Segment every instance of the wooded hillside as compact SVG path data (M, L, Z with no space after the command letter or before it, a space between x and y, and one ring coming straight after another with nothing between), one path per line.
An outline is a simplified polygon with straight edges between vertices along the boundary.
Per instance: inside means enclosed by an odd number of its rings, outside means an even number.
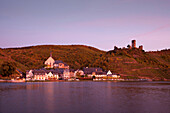
M110 70L114 73L118 73L125 76L138 77L146 77L158 79L170 79L170 50L166 50L155 52L145 52L141 50L137 49L119 49L108 51L108 52L97 49L92 47L81 45L42 45L40 46L32 46L30 47L16 48L0 49L0 65L5 61L15 62L17 64L17 68L24 72L27 70L31 69L35 69L42 68L44 65L45 60L49 57L50 53L51 52L52 52L53 58L56 60L61 60L66 63L71 67L69 68L77 69L81 69L84 67L100 67L104 69L102 70Z

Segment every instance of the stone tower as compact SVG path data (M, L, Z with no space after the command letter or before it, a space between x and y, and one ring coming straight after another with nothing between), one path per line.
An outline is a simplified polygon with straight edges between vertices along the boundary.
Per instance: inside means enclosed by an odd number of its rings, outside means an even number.
M132 48L136 48L136 40L132 40Z
M143 50L143 45L139 46L139 49L142 50Z

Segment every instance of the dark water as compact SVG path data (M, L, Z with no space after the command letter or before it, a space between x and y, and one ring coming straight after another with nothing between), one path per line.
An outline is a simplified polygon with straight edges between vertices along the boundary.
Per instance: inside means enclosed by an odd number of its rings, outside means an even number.
M90 82L60 82L38 83L0 83L0 113L170 113L170 82L94 82L88 81Z

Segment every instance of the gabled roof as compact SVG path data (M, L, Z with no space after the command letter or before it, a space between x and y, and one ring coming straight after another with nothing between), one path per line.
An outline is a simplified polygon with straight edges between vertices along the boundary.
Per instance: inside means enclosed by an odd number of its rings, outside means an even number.
M22 73L18 68L17 70L21 75Z
M92 72L102 72L104 71L100 68L83 68L84 73L87 74L92 74Z
M33 70L33 73L37 75L41 75L44 74L45 76L46 71L44 70Z
M64 63L62 63L66 66L70 66L68 64Z
M112 72L109 70L107 73L107 75L112 75Z
M60 60L57 60L53 63L56 64L62 63L66 66L67 66L69 65Z
M107 75L107 73L105 72L94 72L98 75Z
M56 74L61 74L61 73L57 71L54 71L51 73Z
M57 60L53 63L55 64L64 63L60 60Z
M56 72L60 74L62 74L64 72L64 68L57 68L53 71Z
M70 71L68 70L70 69L59 68L47 70L48 69L42 68L44 69L35 69L31 72L33 72L33 74L40 75L44 74L44 76L46 72L47 74L51 72L51 73L56 74L63 74L64 70Z
M52 63L50 62L54 63L56 61L50 56L45 62L46 65L48 62Z
M70 72L75 72L77 70L73 69L69 69Z

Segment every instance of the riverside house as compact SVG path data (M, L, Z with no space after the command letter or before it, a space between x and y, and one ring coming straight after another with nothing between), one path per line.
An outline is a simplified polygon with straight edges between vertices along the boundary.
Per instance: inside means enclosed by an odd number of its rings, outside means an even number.
M107 73L102 70L102 68L91 68L85 67L87 68L83 68L84 74L88 76L89 77L94 77L92 76L99 77L107 77Z
M47 71L44 67L43 69L40 69L36 70L38 69L27 71L26 74L26 79L27 81L32 80L59 80L57 79L62 78L64 70L63 69L59 69L53 70L54 69L48 70Z
M98 78L103 78L110 77L114 79L120 78L121 77L116 74L111 74L113 73L109 70L110 71L103 71L102 68L91 68L85 67L87 68L83 68L84 74L88 76L89 77L93 77L94 76Z

